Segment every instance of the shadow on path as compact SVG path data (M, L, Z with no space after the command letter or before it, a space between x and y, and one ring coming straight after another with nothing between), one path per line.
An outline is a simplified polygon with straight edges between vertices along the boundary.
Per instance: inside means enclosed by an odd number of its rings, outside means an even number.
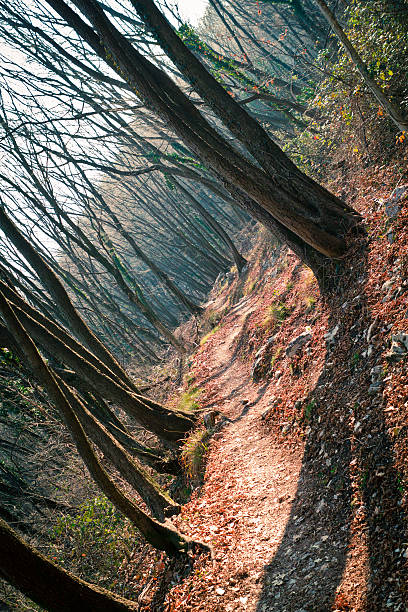
M368 362L360 363L356 355L367 348L365 331L372 321L363 296L353 301L354 293L341 301L352 300L348 313L330 317L329 330L341 322L338 346L327 356L324 369L314 390L308 397L308 435L296 494L282 540L276 553L265 569L262 591L258 601L257 612L327 612L335 608L336 592L342 580L348 556L351 536L351 521L357 521L360 531L364 531L367 544L366 554L368 561L366 583L353 585L362 592L366 591L366 611L407 610L407 565L403 555L407 541L407 519L402 510L400 481L394 466L392 446L387 433L382 394L369 395L370 369L381 362L383 346ZM342 311L333 307L333 313ZM348 610L353 606L340 608Z

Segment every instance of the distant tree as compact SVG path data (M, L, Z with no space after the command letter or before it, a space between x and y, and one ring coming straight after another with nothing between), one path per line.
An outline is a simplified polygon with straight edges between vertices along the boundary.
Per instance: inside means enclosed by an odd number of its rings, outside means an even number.
M204 117L169 76L147 60L109 20L99 4L92 0L74 2L91 23L91 28L62 0L47 0L49 5L63 17L97 54L122 76L137 93L175 132L201 161L212 169L239 204L267 226L322 278L322 270L328 258L340 258L347 252L346 233L357 230L360 220L359 215L339 199L298 170L263 129L225 90L208 72L197 58L187 48L165 18L150 0L132 1L133 5L141 18L154 34L170 58L228 129L255 160L257 165L230 144Z

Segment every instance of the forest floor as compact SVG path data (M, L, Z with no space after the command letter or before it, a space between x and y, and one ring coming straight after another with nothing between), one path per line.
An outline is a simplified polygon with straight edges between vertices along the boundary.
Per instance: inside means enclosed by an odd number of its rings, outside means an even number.
M398 205L398 215L390 220L386 210L394 184L392 173L373 171L371 179L366 175L352 203L369 221L369 237L363 258L357 248L349 274L338 278L337 287L326 300L321 297L312 273L287 251L258 248L244 278L214 292L206 312L210 318L219 313L218 324L192 355L182 391L198 389L201 414L219 411L209 442L201 482L193 482L193 493L174 522L183 533L212 545L213 556L196 556L188 569L171 561L159 560L155 586L141 603L141 610L179 611L336 612L408 611L408 554L408 400L407 347L397 339L408 332L408 189ZM287 351L291 342L302 334L307 338L297 351Z

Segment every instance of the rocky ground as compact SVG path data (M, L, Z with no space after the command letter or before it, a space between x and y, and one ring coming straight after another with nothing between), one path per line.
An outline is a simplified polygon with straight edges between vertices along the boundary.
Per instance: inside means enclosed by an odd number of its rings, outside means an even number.
M408 386L407 381L408 345L408 190L377 189L377 179L366 180L354 204L369 221L369 244L363 255L357 246L349 274L340 276L328 299L321 298L311 272L285 251L253 263L243 281L243 298L232 285L214 297L207 309L223 312L217 328L193 355L185 384L199 387L202 415L216 411L217 419L208 446L203 484L197 487L175 522L180 530L212 545L213 556L195 558L188 570L162 560L157 579L160 584L142 603L142 609L173 611L197 610L302 612L408 610L407 587L408 541L406 514L408 507Z

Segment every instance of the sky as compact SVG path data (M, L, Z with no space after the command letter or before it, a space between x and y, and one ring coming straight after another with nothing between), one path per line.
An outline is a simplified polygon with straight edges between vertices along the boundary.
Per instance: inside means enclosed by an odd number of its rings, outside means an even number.
M176 4L178 5L181 15L185 19L193 25L195 26L204 13L205 9L207 5L207 0L177 0Z

